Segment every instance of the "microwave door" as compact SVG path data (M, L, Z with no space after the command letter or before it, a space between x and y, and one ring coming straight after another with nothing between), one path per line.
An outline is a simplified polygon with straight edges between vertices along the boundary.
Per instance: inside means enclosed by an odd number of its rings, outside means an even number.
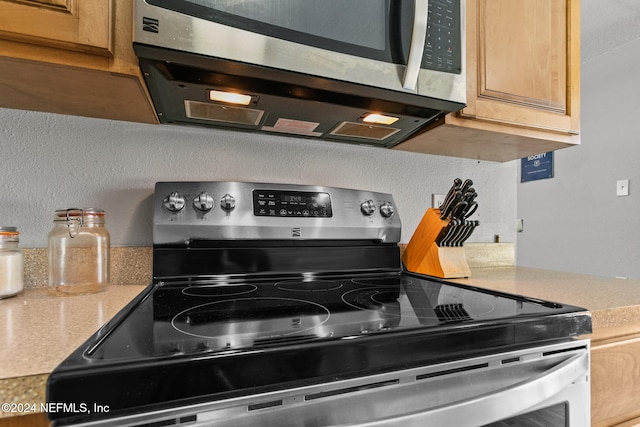
M271 0L267 2L260 0L145 0L149 4L207 21L256 34L336 53L389 63L405 64L415 22L413 2L393 0Z
M136 19L133 42L201 55L383 89L406 94L415 94L461 104L466 102L462 29L464 4L463 0L417 0L413 2L396 0L271 0L267 2L256 0L134 0ZM144 27L143 20L154 23Z

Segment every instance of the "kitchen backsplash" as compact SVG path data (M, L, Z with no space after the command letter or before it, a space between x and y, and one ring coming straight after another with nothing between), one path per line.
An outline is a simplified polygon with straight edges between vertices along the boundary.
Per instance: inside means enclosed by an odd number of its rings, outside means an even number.
M120 285L126 285L131 284L142 285L150 283L151 279L152 257L152 251L151 247L112 247L110 251L111 262L111 284ZM48 248L26 248L22 250L24 257L24 278L25 288L46 287L48 284Z

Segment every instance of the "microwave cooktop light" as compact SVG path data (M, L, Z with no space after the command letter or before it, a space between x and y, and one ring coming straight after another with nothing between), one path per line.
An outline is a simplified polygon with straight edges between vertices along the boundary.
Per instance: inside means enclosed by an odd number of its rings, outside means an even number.
M237 93L228 92L213 90L209 91L209 100L230 103L238 105L250 105L252 98L250 95L246 95Z
M372 123L379 124L390 125L394 123L400 119L392 116L387 116L382 114L370 113L361 120L366 123Z

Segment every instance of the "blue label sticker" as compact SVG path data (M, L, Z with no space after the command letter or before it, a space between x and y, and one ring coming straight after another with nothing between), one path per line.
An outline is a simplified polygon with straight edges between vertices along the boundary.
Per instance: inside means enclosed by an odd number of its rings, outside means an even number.
M526 157L521 159L521 182L525 182L549 178L553 178L553 151L539 154Z

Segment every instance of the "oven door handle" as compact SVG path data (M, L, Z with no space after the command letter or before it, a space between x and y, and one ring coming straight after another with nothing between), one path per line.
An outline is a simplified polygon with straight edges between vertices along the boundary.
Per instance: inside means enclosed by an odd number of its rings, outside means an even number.
M415 4L414 19L410 47L402 85L404 89L415 91L417 84L418 76L420 71L424 50L428 25L428 10L429 0L415 0Z
M570 358L548 370L536 375L529 379L503 389L450 404L423 411L356 424L359 427L387 427L401 425L405 427L437 425L467 426L471 427L496 422L517 415L554 396L589 371L589 359L588 352L584 351Z

